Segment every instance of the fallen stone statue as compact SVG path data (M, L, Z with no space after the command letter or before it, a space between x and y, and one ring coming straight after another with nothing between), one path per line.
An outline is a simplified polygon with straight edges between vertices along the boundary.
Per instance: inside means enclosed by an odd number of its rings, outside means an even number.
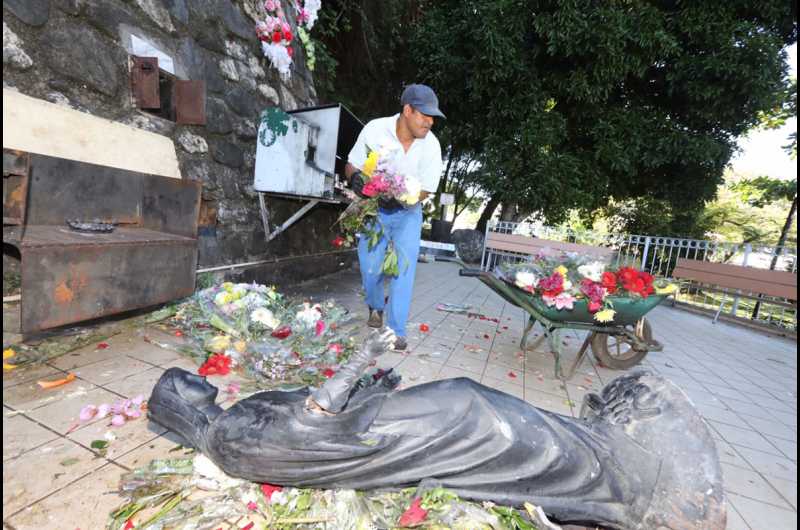
M389 337L374 332L341 370L317 390L265 391L241 400L225 411L215 404L218 390L201 377L175 367L166 371L155 387L148 403L150 419L176 432L230 475L257 482L296 487L366 489L412 487L429 478L467 499L517 506L529 501L561 523L590 524L615 529L724 530L726 521L721 475L716 449L706 424L681 390L665 379L644 371L620 377L585 399L580 420L541 410L519 399L464 378L437 381L396 391L399 378L389 373L367 386L361 376L371 361L385 351Z

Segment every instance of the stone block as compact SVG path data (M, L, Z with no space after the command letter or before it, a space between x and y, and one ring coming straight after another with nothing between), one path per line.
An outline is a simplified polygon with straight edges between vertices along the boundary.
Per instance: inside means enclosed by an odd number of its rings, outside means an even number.
M127 56L121 48L109 44L106 40L90 29L73 25L62 25L53 29L49 36L49 49L48 60L52 69L63 76L89 86L106 95L113 96L119 88L120 68L126 64ZM91 60L87 60L86 50L91 50Z
M242 149L230 142L223 140L217 140L212 143L211 153L214 160L220 163L233 168L241 168L244 162L244 155Z
M28 69L32 66L33 62L29 55L22 49L22 41L7 25L4 20L3 25L3 64L22 70Z
M3 0L3 7L7 9L23 22L29 25L37 27L42 26L49 20L50 12L50 0Z
M213 97L207 97L206 112L207 122L206 127L209 132L217 134L227 134L231 132L233 128L231 118L231 112L223 100Z

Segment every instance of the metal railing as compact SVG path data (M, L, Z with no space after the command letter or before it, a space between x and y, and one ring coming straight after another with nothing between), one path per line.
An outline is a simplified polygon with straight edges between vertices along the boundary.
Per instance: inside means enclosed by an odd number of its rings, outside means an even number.
M628 266L647 271L656 276L670 278L679 258L786 271L797 274L797 251L795 247L766 245L644 235L608 234L587 230L578 230L527 223L495 222L487 225L487 233L492 232L522 235L560 242L566 242L611 248L616 251L611 266ZM735 317L789 330L796 331L797 312L795 307L786 307L787 299L766 298L756 301L738 295L747 294L724 290L712 292L690 282L682 282L677 301L688 305L725 313ZM485 245L481 264L484 270L493 270L499 263L527 261L530 257L525 254L487 249Z

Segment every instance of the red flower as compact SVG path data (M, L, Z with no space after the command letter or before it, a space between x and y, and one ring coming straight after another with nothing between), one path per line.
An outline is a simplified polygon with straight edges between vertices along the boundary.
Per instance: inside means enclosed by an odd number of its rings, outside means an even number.
M424 324L420 324L419 328L421 332L422 332L426 333L430 331L430 327L426 324L422 323Z
M554 298L563 292L564 277L559 272L554 272L550 277L541 279L538 284L538 287L543 290L542 295L547 297Z
M322 373L322 375L326 378L330 378L334 376L336 372L332 369L330 368L326 368Z
M639 272L631 267L624 267L620 268L617 274L619 279L621 283L625 284L630 283L639 276Z
M614 273L610 272L605 272L602 274L601 285L606 289L609 294L614 294L617 290L617 277Z
M293 58L293 48L290 46L288 46L287 49L287 53L291 59L292 56Z
M109 346L109 344L105 342L101 342L97 344L97 349L107 349Z
M332 242L333 245L337 247L342 247L345 243L346 239L341 236L337 236Z
M178 330L177 329L174 333L175 336L178 337L182 337L183 335L182 331Z
M591 313L595 313L601 309L602 308L602 304L601 302L592 300L593 301L589 301L588 306L588 311Z
M326 328L325 322L321 319L316 322L315 330L315 334L317 337L321 336L324 332Z
M275 31L272 36L272 39L273 43L277 44L281 42L282 38L282 33L279 31Z
M398 526L403 527L410 527L419 525L426 519L428 511L423 509L421 506L421 498L417 496L413 501L411 505L401 516L398 522Z
M282 340L286 338L292 334L290 326L283 326L272 332L271 336Z
M250 501L247 505L248 510L252 511L256 511L258 508L257 503Z
M123 529L124 530L130 530L134 528L134 523L133 525L132 519L128 519Z
M287 42L291 42L293 37L291 31L286 31L286 29L283 33L283 39L287 41Z
M226 375L230 373L230 368L232 360L229 356L221 354L214 354L198 369L198 374L205 377L211 375Z
M277 492L282 491L283 487L269 484L261 484L261 490L264 495L269 502L273 494L273 493Z

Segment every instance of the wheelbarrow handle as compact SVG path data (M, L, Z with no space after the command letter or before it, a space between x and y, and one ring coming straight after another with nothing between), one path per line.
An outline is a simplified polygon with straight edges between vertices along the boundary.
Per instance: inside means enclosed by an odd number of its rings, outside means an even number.
M459 270L459 275L463 277L476 277L480 276L483 272L482 270L478 269L473 269L463 268Z
M435 260L437 261L450 262L458 264L462 267L459 271L459 275L463 277L476 277L481 275L483 271L481 269L467 268L465 263L458 258L446 256L436 256Z

